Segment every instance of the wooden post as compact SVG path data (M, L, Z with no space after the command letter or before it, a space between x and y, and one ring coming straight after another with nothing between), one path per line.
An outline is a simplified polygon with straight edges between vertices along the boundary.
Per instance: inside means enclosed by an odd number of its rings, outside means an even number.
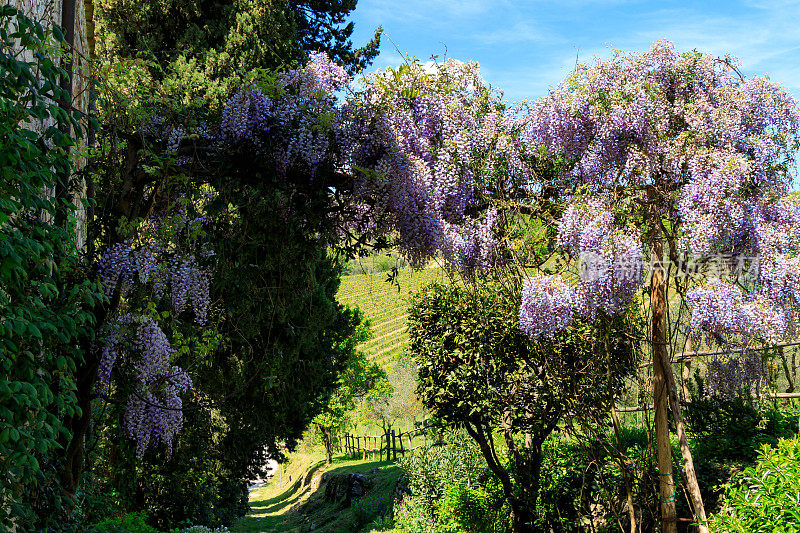
M395 431L391 429L392 456L392 461L396 461L397 452L396 447L396 438Z
M400 452L403 457L404 457L405 453L403 443L403 434L401 433L399 434Z
M657 461L659 471L661 526L662 533L677 533L677 521L674 480L672 470L672 456L669 436L668 415L668 394L663 364L668 361L666 321L665 268L663 261L663 244L660 230L656 230L651 242L651 256L652 266L651 283L652 335L651 339L653 366L653 383Z
M683 402L690 402L691 400L688 385L691 379L691 365L692 367L691 357L684 356L683 362L681 379L683 398ZM692 352L692 343L690 338L687 340L685 352Z
M691 400L688 385L691 379L691 367L692 363L690 358L685 358L683 362L682 375L682 386L683 398L684 402L690 402Z

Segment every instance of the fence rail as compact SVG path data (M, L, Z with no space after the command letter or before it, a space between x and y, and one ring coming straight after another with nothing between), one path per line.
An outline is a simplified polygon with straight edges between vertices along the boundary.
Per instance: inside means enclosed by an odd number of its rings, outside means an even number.
M346 434L341 437L338 443L337 450L347 456L358 458L365 460L369 459L388 460L396 460L398 455L403 456L407 453L427 445L429 440L433 442L441 442L444 426L434 425L423 425L422 427L401 431L389 428L382 434L376 435L360 435ZM432 430L439 430L439 436L430 434ZM422 436L422 442L417 438L415 443L415 437Z

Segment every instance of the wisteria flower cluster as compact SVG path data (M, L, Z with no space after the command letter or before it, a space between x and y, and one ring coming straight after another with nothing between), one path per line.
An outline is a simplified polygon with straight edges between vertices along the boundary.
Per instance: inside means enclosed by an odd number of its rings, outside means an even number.
M569 287L558 275L537 277L535 283L525 280L520 318L521 327L534 341L544 335L551 337L557 324L561 329L571 323L573 312L593 320L599 310L609 316L623 313L633 301L636 292L643 282L644 262L640 241L634 236L614 226L613 215L602 200L592 198L587 202L570 206L560 220L558 238L559 244L567 248L572 256L578 259L579 273L573 287ZM551 311L553 294L550 286L559 287L561 317L551 317ZM544 279L550 279L549 286Z
M560 278L556 276L546 276L540 275L526 279L523 286L520 313L520 329L533 339L548 338L552 339L557 332L569 326L573 320L573 290Z
M691 316L689 330L716 343L748 343L758 339L772 343L792 332L799 301L800 211L787 195L792 183L800 115L795 101L784 89L764 78L741 78L734 57L719 58L697 53L676 54L672 43L660 42L642 54L614 53L611 59L578 66L573 74L547 96L527 106L523 136L530 152L534 146L563 162L556 182L568 189L586 188L590 193L568 209L560 223L559 239L584 265L584 272L595 272L595 279L580 278L577 289L586 299L572 298L590 316L592 307L612 312L630 302L631 288L638 283L638 274L630 282L616 278L618 260L639 262L643 249L639 236L616 230L606 234L612 216L600 207L611 194L624 194L642 209L633 214L658 227L667 227L674 246L669 252L678 259L690 257L699 261L719 254L759 258L759 272L741 280L705 279L701 271L686 296Z
M166 286L170 287L171 302L176 312L181 313L185 310L187 301L191 301L195 319L200 324L205 323L209 301L210 272L199 265L193 255L179 255L164 252L158 245L135 246L130 240L110 246L102 255L98 263L98 268L101 282L107 297L111 298L119 285L120 295L124 299L136 286L151 287L154 295L158 298L165 292Z
M348 103L343 112L349 123L362 123L361 127L343 130L340 145L346 145L346 165L359 171L356 195L368 199L379 211L378 218L386 221L386 231L398 231L401 250L413 267L418 268L441 253L450 266L469 278L490 268L495 256L492 252L497 215L483 208L471 213L470 209L480 204L479 185L484 176L500 167L528 171L519 152L520 146L511 128L520 128L518 122L504 119L500 96L486 86L480 76L478 64L450 60L436 65L411 62L398 68L367 77L361 101Z
M301 163L309 169L313 179L319 167L330 160L333 155L331 148L331 138L340 121L341 109L336 103L336 92L346 87L350 80L344 69L331 61L325 53L313 53L306 65L282 74L277 81L281 89L276 95L269 96L256 86L244 86L229 98L222 112L219 140L223 145L239 145L250 142L255 148L263 151L268 149L275 162L278 172L284 176L293 165Z
M707 341L720 344L734 334L746 344L753 340L776 342L784 337L789 326L785 309L777 302L759 293L744 294L738 287L713 277L704 285L690 289L686 295L686 302L691 315L689 326L690 332L697 336L704 332L708 334Z
M107 337L101 351L99 385L104 392L108 390L111 373L115 366L127 365L134 379L134 389L128 398L124 420L126 432L136 443L136 455L141 458L148 447L155 447L162 442L171 451L173 439L182 426L183 420L181 395L191 388L193 382L186 372L170 363L174 352L165 334L152 317L126 314L116 318L109 326Z
M731 400L742 394L749 396L754 389L765 383L766 375L762 359L759 355L751 351L745 351L737 356L730 356L725 359L715 358L709 362L706 375L703 381L703 393L706 398L714 397Z
M98 265L99 276L106 296L110 298L118 295L125 313L108 322L105 339L99 347L98 390L105 394L110 393L112 376L115 368L121 368L132 381L132 390L128 397L124 420L127 433L136 443L136 453L140 458L147 449L164 443L169 451L183 420L181 395L191 388L191 379L185 371L171 364L174 352L166 335L154 319L131 311L137 299L143 297L150 302L167 297L175 312L181 314L191 305L195 321L201 325L206 322L209 305L210 270L200 265L196 256L184 250L188 241L193 241L196 232L207 220L202 216L190 219L187 198L180 198L171 211L143 222L138 235L111 246L104 251ZM213 250L203 244L197 252L207 260L213 257Z

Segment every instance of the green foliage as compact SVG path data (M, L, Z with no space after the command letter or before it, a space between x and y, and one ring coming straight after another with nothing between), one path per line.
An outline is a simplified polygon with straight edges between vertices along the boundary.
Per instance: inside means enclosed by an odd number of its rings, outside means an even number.
M497 523L501 522L498 511L502 508L504 498L502 489L494 478L488 478L485 486L476 486L452 485L448 486L446 494L439 506L438 513L442 523L441 530L456 533L485 533L505 529Z
M598 531L618 531L616 517L627 518L625 480L616 454L620 452L625 458L627 475L643 531L655 529L653 518L659 506L654 484L658 474L650 452L647 431L643 428L621 428L620 442L612 447L613 435L596 434L591 436L568 437L560 433L553 433L543 446L542 479L536 515L537 526L545 531L580 532L589 530L592 523Z
M209 242L215 254L209 321L204 328L183 324L171 310L129 299L124 305L157 313L176 351L175 364L190 371L194 387L183 400L184 422L169 460L150 454L137 464L120 426L121 408L98 409L96 421L103 429L93 464L94 490L115 493L121 509L147 509L151 523L163 529L191 524L221 525L247 512L247 481L260 475L268 458L282 458L285 447L293 448L309 424L325 407L353 355L360 315L335 301L342 268L327 251L333 239L328 209L330 168L320 168L312 183L305 169L290 169L288 178L278 178L268 145L255 154L221 153L195 175L183 175L174 167L175 155L157 151L137 130L159 112L171 126L190 127L213 114L213 104L224 101L233 86L246 77L270 94L278 90L275 71L257 70L273 64L269 58L228 55L212 47L228 43L229 29L244 39L260 39L259 31L282 31L269 17L285 15L283 5L243 2L228 6L174 3L175 10L153 9L153 4L106 2L99 9L107 59L99 106L108 137L101 139L93 161L95 190L98 198L107 198L95 224L97 240L107 245L135 235L153 214L148 205L163 209L185 197L192 217L206 216L214 222L196 236L198 243ZM263 38L260 46L281 46L280 39ZM234 17L242 27L225 26L226 17ZM123 33L133 27L131 21L141 22L136 32ZM375 377L364 359L361 370ZM255 34L247 28L258 18ZM162 45L172 39L178 49ZM194 28L199 19L209 24ZM148 46L162 55L147 53ZM112 35L116 23L121 33Z
M787 533L800 532L800 438L780 439L775 447L765 445L759 450L756 465L747 468L724 486L724 507L721 512L712 517L710 526L713 531L739 532L743 533L780 531Z
M385 394L370 399L367 407L368 415L380 422L381 427L390 427L398 423L402 420L411 420L415 422L420 419L424 418L424 411L415 393L417 386L417 369L414 361L402 360L393 365L388 372L388 381L391 385L391 390L387 390Z
M146 523L147 515L143 512L134 512L115 517L108 518L94 525L89 528L89 533L159 533L159 531Z
M567 410L574 415L609 407L623 386L623 378L634 369L635 357L632 346L615 333L626 327L625 317L613 320L602 317L594 324L578 322L551 342L532 343L519 328L518 297L500 285L488 284L465 287L454 285L431 284L414 298L409 320L412 353L419 364L419 393L425 406L445 421L474 423L496 428L505 416L516 430L533 431L535 435L541 434Z
M424 405L438 418L464 426L472 439L478 443L490 469L498 476L518 528L527 527L534 521L539 490L542 444L567 413L576 418L588 418L607 411L622 391L625 377L635 369L636 355L631 326L636 323L636 316L623 316L612 319L601 316L592 323L578 321L549 340L532 343L519 327L519 293L499 283L480 282L470 286L431 284L415 297L409 318L411 351L419 366L419 395ZM499 433L509 451L507 465L496 450L495 433Z
M176 0L135 2L128 0L97 0L94 5L98 31L98 54L110 65L120 62L126 64L135 59L144 60L148 73L146 77L156 80L165 94L177 97L186 105L198 100L218 109L233 90L260 69L285 67L305 59L308 51L326 51L330 57L354 72L367 67L377 54L380 42L380 28L368 44L355 50L349 38L353 31L353 23L344 23L356 6L356 1L304 1L280 2L273 0L235 0L227 2Z
M686 405L685 416L688 432L698 453L708 461L729 463L734 462L754 462L758 451L764 444L775 445L780 438L795 436L798 420L798 413L785 410L772 408L764 401L761 406L747 393L733 398L703 397L702 381L697 376L695 386L690 387L691 401Z
M66 112L55 103L66 95L59 83L65 72L55 64L55 55L64 43L60 30L50 33L11 6L0 6L0 193L0 455L3 459L4 474L0 482L0 527L9 527L13 518L18 528L28 529L37 512L43 521L55 520L60 509L60 494L46 487L58 470L48 460L68 437L63 420L77 414L74 373L83 356L82 341L92 337L93 308L103 296L79 269L78 255L70 228L74 226L74 205L51 193L71 171L67 149L75 144L75 139L67 133L71 129L79 136L81 114Z
M447 430L443 444L433 443L403 458L400 464L408 480L406 493L400 503L395 509L395 523L399 530L419 533L463 531L506 531L508 524L502 494L496 479L489 471L478 447L463 430L457 431Z
M361 528L373 522L383 516L386 516L387 508L385 497L380 494L375 495L368 493L357 499L352 505L352 510L357 528Z

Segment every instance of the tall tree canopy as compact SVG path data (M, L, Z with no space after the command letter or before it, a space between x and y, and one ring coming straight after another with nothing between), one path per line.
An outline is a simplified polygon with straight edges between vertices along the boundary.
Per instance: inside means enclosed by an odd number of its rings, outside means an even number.
M98 53L110 63L123 58L138 58L149 62L148 67L157 79L163 80L163 85L188 103L198 97L219 107L235 88L245 81L246 75L253 70L291 66L305 61L309 52L324 52L352 74L368 66L378 54L381 32L379 27L371 41L356 49L350 39L355 25L345 21L356 7L356 0L295 1L257 0L201 1L172 0L165 2L138 2L126 0L101 0L96 3L95 15L98 31Z

